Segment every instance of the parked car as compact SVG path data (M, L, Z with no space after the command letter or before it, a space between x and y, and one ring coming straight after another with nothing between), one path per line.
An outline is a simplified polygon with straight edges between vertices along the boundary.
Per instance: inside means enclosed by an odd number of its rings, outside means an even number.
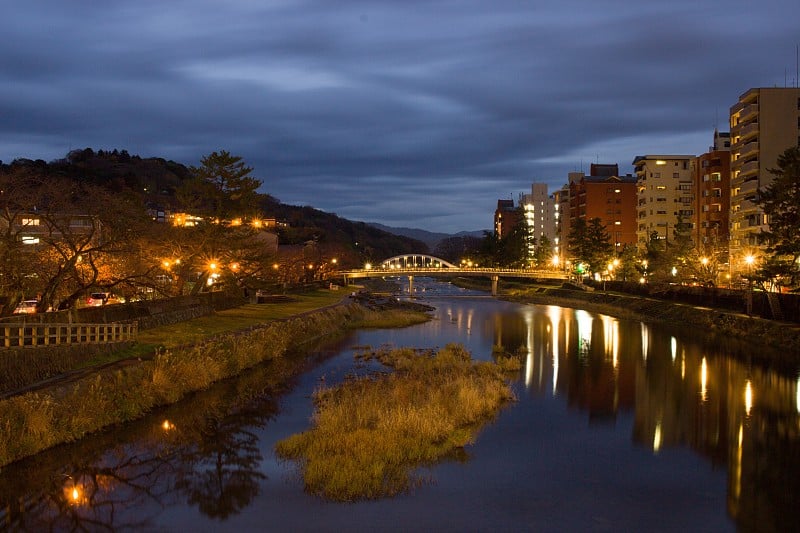
M90 294L86 301L86 306L100 306L104 305L108 303L110 297L110 293L104 292L95 292Z
M86 306L100 306L112 304L122 303L126 302L124 298L109 292L95 292L90 294L86 301Z
M32 314L36 313L36 309L38 304L38 300L26 300L19 303L13 312L13 314Z

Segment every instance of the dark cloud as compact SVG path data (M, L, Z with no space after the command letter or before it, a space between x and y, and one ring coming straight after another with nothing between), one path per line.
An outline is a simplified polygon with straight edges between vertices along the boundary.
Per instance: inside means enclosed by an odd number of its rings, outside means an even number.
M268 2L191 0L96 3L35 0L4 9L0 27L0 158L7 161L19 157L56 159L75 147L120 148L145 156L162 156L195 165L209 151L224 149L243 156L265 182L264 190L286 202L315 206L352 219L446 231L489 228L496 199L514 197L536 181L560 187L569 172L594 161L616 162L627 171L634 156L645 153L702 153L708 146L714 125L726 128L728 108L749 87L781 85L793 82L797 33L795 0L766 0L755 5L739 0L648 2L570 0L555 2L482 1L273 0Z

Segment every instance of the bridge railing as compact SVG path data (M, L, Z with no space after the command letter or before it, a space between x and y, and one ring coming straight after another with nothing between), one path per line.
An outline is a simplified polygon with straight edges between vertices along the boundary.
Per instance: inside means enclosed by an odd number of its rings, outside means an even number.
M385 268L355 269L348 271L342 271L341 274L354 273L374 273L377 275L408 272L412 271L415 272L448 273L460 273L464 272L485 273L532 274L547 274L568 276L568 273L560 270L546 269L523 269L484 267L459 267L453 268L431 267L410 267Z

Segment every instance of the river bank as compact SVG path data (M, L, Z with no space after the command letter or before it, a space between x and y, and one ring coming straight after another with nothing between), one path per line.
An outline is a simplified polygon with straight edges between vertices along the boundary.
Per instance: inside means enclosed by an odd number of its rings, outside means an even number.
M616 317L663 325L678 332L708 339L711 343L725 345L731 352L769 366L791 370L796 369L800 360L800 329L797 325L758 318L716 309L603 291L586 291L550 286L531 286L520 284L514 284L510 287L502 289L498 295L499 299L520 303L550 305L583 309ZM489 290L488 281L484 284L477 280L456 279L452 282L460 287Z
M161 350L151 359L142 359L123 366L89 374L79 379L63 383L56 382L46 388L0 400L0 467L56 445L77 440L88 434L112 425L134 420L157 407L174 403L194 392L206 389L215 382L232 377L262 362L278 359L292 352L300 351L313 342L349 329L380 326L385 328L387 324L407 325L427 320L424 306L402 303L390 298L376 299L364 295L344 300L341 304L285 319L267 323L241 331L227 332L194 345Z

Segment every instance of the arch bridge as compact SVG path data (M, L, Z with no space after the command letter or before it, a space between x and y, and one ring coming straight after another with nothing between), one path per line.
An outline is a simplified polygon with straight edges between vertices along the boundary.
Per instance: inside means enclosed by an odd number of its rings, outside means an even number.
M413 282L414 276L432 277L488 277L492 283L492 295L496 296L499 279L503 277L510 278L522 278L546 280L569 280L568 273L560 270L538 269L518 269L483 267L471 264L458 266L437 257L425 254L404 254L389 258L376 265L368 264L362 269L356 269L338 272L342 277L346 286L351 279L392 276L407 277L409 281L409 293L413 293Z

